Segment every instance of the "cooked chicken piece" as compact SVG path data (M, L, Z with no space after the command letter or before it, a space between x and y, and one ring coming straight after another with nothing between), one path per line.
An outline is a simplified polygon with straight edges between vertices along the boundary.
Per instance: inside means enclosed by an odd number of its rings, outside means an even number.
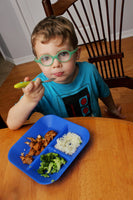
M33 137L28 137L26 138L33 142L36 142L36 139L32 138Z
M44 137L42 140L42 143L45 148L49 143Z
M40 150L42 146L42 142L37 142L33 147L35 151L39 151Z
M37 143L32 141L30 142L25 142L25 144L29 145L32 149L33 147L33 146Z
M23 156L25 155L21 155L20 157L24 165L25 164L31 164L34 159L33 158L33 157L27 154L28 155Z
M46 148L42 146L40 152L40 153Z
M55 131L51 130L49 131L45 134L45 136L46 140L51 141L57 134Z
M42 136L40 135L38 135L36 141L39 142L42 140Z
M36 151L35 156L39 155L44 149L45 147L42 146L40 150L38 151Z
M28 154L28 155L33 156L35 155L36 151L34 148L31 148Z
M44 138L40 135L38 135L36 139L35 139L31 137L27 137L28 141L29 139L30 141L31 142L27 141L25 143L30 146L30 150L28 154L27 153L25 157L23 152L22 154L21 152L21 156L20 157L24 164L31 164L32 160L33 162L33 157L31 156L36 156L40 154L44 149L57 134L55 131L51 130L49 131L45 134Z

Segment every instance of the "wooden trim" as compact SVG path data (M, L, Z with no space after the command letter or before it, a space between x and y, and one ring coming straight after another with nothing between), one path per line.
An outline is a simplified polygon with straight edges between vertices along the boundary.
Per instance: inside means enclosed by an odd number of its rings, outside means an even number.
M124 57L124 53L123 52L121 53L112 54L108 55L95 57L90 58L87 60L91 63L102 61L116 59Z
M132 89L133 89L133 78L126 76L124 77L120 77L109 79L104 79L105 83L111 88L122 87L126 87Z

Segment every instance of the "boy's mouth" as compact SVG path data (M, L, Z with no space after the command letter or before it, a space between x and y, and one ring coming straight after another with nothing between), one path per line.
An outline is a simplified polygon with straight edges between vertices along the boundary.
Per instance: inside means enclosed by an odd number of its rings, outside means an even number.
M64 72L58 72L53 74L55 75L53 76L60 77L62 76Z

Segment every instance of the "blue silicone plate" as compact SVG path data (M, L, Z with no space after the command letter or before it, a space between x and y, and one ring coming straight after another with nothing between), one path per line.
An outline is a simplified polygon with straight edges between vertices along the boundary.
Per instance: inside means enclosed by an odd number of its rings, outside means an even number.
M23 135L11 148L8 154L8 157L9 161L26 174L30 177L37 182L41 184L50 184L54 181L58 180L60 177L70 165L77 156L85 146L88 142L90 138L90 135L87 129L83 127L69 121L65 119L58 117L54 115L48 115L41 118ZM21 153L24 152L25 155L29 152L30 148L25 142L27 141L27 137L31 137L35 138L39 135L44 136L49 130L53 130L57 132L56 136L42 152L38 156L34 157L34 161L29 165L27 164L23 164L21 159L20 158ZM57 153L67 161L65 165L62 166L58 173L51 174L50 177L46 178L40 175L37 171L40 165L40 156L47 153L51 152ZM82 142L80 146L79 146L74 154L70 155L64 153L58 150L54 147L56 143L57 138L59 138L68 133L68 132L72 132L75 133L81 137Z

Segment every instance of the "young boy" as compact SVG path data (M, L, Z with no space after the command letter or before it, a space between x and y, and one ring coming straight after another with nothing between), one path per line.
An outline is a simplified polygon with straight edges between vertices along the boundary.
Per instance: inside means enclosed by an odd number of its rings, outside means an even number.
M80 48L76 46L78 45L78 41L75 33L74 28L70 21L63 17L53 17L55 16L46 18L39 23L35 28L32 34L31 41L34 54L36 57L35 61L37 62L42 72L35 78L35 82L31 81L27 87L23 88L24 95L9 111L7 119L7 124L9 128L14 130L20 128L33 112L39 112L45 115L49 114L53 114L57 115L61 117L84 116L101 116L100 109L98 103L98 97L102 100L107 107L109 112L114 115L121 118L123 117L120 113L120 108L115 105L111 95L108 87L103 80L99 74L95 66L87 62L76 62L80 56ZM45 83L41 83L41 81L53 78L55 79L51 82ZM27 76L23 81L28 81L31 79Z

